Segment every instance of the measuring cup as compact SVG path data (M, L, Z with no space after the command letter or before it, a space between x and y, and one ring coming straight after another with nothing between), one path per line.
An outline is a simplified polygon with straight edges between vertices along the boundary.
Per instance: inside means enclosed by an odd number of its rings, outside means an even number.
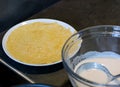
M64 67L67 72L68 76L69 76L69 80L70 80L73 86L74 87L120 87L118 84L110 84L104 83L106 84L99 83L92 81L91 81L80 76L75 72L74 71L76 66L80 63L88 59L90 57L81 56L91 51L101 52L110 51L118 54L119 56L120 52L120 26L108 25L99 25L101 26L97 26L89 27L85 29L80 30L80 31L73 35L68 39L64 45L63 49L62 50L62 58ZM112 78L107 82L112 81L114 80L111 80L114 79L112 75ZM94 53L90 55L87 56L95 55ZM118 67L120 67L120 66L116 66ZM116 79L116 76L115 77Z

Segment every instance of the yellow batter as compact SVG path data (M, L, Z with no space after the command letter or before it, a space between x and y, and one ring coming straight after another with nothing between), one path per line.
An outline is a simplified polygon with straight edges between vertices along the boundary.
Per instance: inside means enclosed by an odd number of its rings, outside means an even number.
M61 60L61 52L63 45L65 42L72 34L69 29L66 29L60 25L56 23L50 23L34 22L36 23L27 24L19 27L11 33L8 39L6 44L7 48L7 49L12 56L18 60L26 63L33 64L46 64L56 62L60 60Z

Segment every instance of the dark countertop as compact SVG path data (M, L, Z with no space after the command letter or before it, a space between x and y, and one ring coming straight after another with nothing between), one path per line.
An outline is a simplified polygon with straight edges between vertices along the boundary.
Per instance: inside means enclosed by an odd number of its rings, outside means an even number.
M48 18L57 19L68 23L74 27L75 29L79 31L80 30L87 27L97 25L120 25L120 0L61 0L61 1L50 7L46 9L41 12L38 13L27 19L44 18ZM28 77L36 83L45 83L50 84L61 87L70 87L70 84L68 80L68 77L64 69L62 69L60 70L52 73L46 74L31 74L21 73ZM2 37L2 34L1 35Z
M59 1L60 0L0 0L0 32L4 31L4 30L8 29L14 25L30 17L34 14L35 14L48 7L49 7L55 3Z
M63 0L53 6L31 17L32 18L51 18L61 20L66 22L70 24L78 30L91 26L98 25L120 25L120 1L118 0Z

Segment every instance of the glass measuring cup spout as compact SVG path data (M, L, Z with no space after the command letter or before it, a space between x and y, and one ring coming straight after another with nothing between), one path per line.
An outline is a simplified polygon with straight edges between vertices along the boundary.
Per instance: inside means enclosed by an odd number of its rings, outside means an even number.
M76 72L82 73L84 71L90 70L94 69L99 70L106 74L107 78L108 78L107 83L109 83L113 81L118 85L120 85L120 80L117 79L120 78L120 74L113 76L106 67L101 64L94 62L89 62L81 64L78 70L80 70Z

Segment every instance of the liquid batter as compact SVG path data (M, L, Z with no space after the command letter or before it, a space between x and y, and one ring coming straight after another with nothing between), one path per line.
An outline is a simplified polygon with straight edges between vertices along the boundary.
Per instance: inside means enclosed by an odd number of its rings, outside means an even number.
M109 70L112 75L115 75L120 74L120 67L119 69L120 65L120 55L117 54L113 52L108 51L102 52L100 52L92 51L87 53L81 56L85 56L83 57L88 58L84 60L77 64L74 70L74 72L75 72L80 76L88 80L99 83L106 84L108 80L108 78L106 74L104 72L97 69L92 69L81 72L83 73L78 72L79 70L80 65L84 63L91 62L95 62L103 65ZM114 82L111 84L115 84Z

